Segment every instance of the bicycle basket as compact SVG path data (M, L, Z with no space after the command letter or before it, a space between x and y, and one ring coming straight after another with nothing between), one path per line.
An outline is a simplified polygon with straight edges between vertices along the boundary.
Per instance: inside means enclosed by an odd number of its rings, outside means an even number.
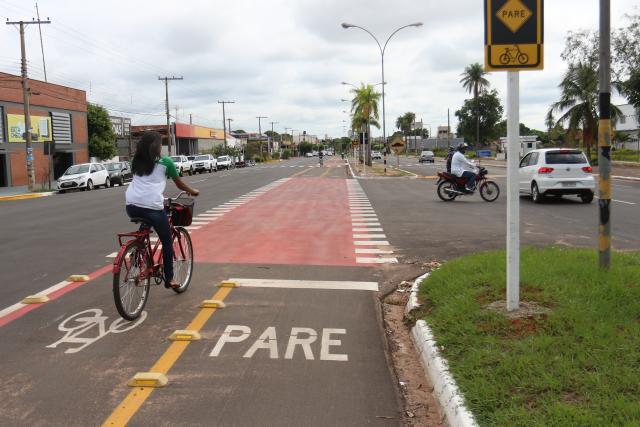
M174 226L190 226L192 222L193 212L195 202L193 198L182 198L172 201L171 212L172 222Z

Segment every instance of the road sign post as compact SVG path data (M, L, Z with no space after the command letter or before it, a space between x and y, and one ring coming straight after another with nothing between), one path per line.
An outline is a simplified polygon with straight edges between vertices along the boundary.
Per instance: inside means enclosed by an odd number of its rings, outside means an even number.
M519 127L519 70L543 70L543 0L485 0L485 70L490 71L507 71L507 188L507 277L506 304L508 312L519 309L520 255L519 173L518 168L520 148Z

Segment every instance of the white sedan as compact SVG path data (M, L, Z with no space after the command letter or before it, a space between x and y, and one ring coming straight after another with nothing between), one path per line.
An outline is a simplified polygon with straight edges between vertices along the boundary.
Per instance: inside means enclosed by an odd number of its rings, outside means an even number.
M84 189L88 191L100 186L107 188L111 186L109 173L103 165L99 163L86 163L82 164L73 165L67 169L63 175L58 178L57 183L58 192L63 193L68 190L77 189Z
M530 194L534 203L541 203L545 196L551 195L558 197L565 195L578 195L583 203L591 203L594 198L595 181L592 175L592 168L583 152L576 149L569 149L542 149L534 150L526 154L520 162L519 172L520 184L520 194Z

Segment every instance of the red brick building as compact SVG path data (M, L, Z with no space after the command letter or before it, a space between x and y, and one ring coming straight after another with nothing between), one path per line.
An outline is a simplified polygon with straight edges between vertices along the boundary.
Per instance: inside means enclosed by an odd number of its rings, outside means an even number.
M49 156L44 156L44 142L55 141L55 153L53 157L54 175L57 179L71 164L89 161L88 150L87 104L85 91L29 79L30 95L30 106L32 133L39 135L33 143L34 165L37 187L48 180L49 168ZM21 77L0 72L0 187L21 186L27 185L26 152L26 144L23 138L24 128L24 110Z

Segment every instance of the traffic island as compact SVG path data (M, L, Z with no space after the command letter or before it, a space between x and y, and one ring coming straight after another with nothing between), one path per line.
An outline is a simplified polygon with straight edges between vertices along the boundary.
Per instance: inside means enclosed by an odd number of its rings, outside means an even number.
M352 174L359 178L385 178L411 177L415 178L417 175L396 168L388 164L386 174L384 170L384 165L375 163L371 166L365 166L358 161L349 160L349 164L352 171Z
M430 376L449 423L453 425L547 425L627 425L640 423L640 408L638 401L640 378L640 253L614 253L611 271L598 269L597 253L591 250L551 247L543 249L527 248L521 254L521 310L508 314L504 308L505 282L505 251L481 253L453 260L432 272L416 286L419 305L407 314L407 321L414 326L412 331L424 364L432 364L430 373L438 372L450 375L449 379ZM470 416L460 422L450 418L446 405L455 413ZM427 347L440 357L440 363L431 354L425 363Z

